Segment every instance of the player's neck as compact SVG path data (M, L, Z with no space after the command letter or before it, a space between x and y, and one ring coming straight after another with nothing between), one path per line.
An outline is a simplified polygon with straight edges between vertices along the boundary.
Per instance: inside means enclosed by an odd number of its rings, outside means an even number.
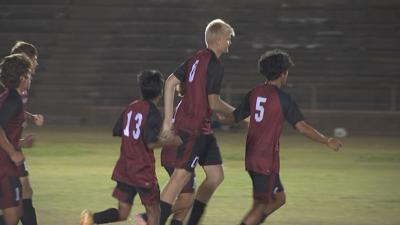
M218 48L214 47L216 46L209 45L208 48L209 49L213 52L214 52L214 53L218 59L222 54L223 53L219 51Z
M281 88L282 86L282 84L280 80L278 79L276 80L270 81L266 81L265 84L267 85L276 86L277 88Z

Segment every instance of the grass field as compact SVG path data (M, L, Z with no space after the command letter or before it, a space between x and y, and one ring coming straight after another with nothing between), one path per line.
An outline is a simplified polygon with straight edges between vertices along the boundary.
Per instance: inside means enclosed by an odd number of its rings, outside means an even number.
M270 217L265 224L278 225L400 225L400 141L398 137L349 137L344 139L345 147L342 152L336 153L321 145L316 144L299 135L284 135L281 140L281 178L287 193L287 204ZM48 127L38 130L29 130L36 134L37 142L34 148L25 150L31 173L30 177L34 190L34 201L40 225L78 225L80 211L86 207L94 211L116 206L116 201L110 196L115 184L110 178L113 167L119 153L119 138L111 138L110 131L103 128ZM243 167L244 147L245 133L235 133L219 132L217 135L224 159L225 180L209 204L206 215L203 220L203 225L230 225L239 224L242 217L251 204L251 182ZM161 186L166 183L166 173L159 167L158 174ZM134 212L143 211L138 197L135 202ZM203 178L202 173L198 170L198 182ZM118 224L134 224L132 220Z

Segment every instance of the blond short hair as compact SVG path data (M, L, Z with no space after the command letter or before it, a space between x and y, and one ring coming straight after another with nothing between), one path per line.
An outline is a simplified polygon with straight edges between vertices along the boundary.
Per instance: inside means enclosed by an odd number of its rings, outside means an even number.
M216 40L222 35L227 33L232 36L235 36L235 33L233 28L227 23L220 19L214 19L214 20L210 22L207 26L205 30L205 41L207 46L212 43Z

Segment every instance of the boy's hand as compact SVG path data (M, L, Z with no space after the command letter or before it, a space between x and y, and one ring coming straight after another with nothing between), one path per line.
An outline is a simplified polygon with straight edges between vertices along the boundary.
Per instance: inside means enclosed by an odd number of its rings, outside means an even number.
M31 134L28 135L24 138L20 140L20 146L23 148L29 148L33 147L34 143L35 139L34 141L34 136Z
M32 114L32 119L33 123L37 126L42 126L44 122L44 118L43 115L39 114L34 114L33 116Z
M23 164L23 163L25 159L23 154L22 153L22 152L15 151L10 157L13 162L18 166L22 164Z
M343 146L342 142L341 142L338 140L334 138L329 138L327 142L327 146L335 151L339 151L342 146Z

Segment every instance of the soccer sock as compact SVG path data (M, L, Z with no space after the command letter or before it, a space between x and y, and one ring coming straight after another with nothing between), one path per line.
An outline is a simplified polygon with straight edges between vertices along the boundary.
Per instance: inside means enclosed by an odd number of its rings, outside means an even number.
M23 214L21 220L21 221L23 225L37 225L37 222L35 209L32 204L32 199L23 199L22 206L23 204Z
M176 220L177 219L172 219L170 225L183 225L182 221Z
M115 222L119 221L119 212L118 210L114 208L110 208L101 212L98 212L93 214L93 220L95 224L101 224Z
M260 224L264 223L266 219L268 216L267 214L263 213L262 217L259 224Z
M160 221L159 225L165 225L166 222L168 218L171 213L171 211L172 205L163 201L160 201L160 211L161 209Z
M4 218L4 216L2 215L0 215L0 225L5 225Z
M188 223L188 225L197 225L199 222L204 212L206 205L206 204L196 199L194 202L190 217Z

